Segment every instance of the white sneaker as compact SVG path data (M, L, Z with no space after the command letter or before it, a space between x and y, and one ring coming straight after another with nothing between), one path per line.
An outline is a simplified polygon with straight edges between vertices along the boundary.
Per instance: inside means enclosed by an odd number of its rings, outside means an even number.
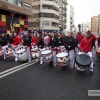
M40 64L43 64L42 60L41 62L40 60Z
M15 61L18 61L18 58L16 58Z
M33 61L28 61L31 63Z
M55 68L58 66L54 65Z

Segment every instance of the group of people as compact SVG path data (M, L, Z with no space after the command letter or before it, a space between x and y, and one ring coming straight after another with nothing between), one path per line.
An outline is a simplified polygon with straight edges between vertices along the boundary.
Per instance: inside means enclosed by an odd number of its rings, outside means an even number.
M57 32L59 33L50 32L52 33L45 32L42 34L37 33L39 32L35 32L31 34L30 34L27 32L26 32L23 34L18 34L18 36L15 32L12 36L12 34L8 35L4 34L5 33L1 34L0 39L0 45L3 51L4 57L4 61L6 58L6 49L7 47L11 47L14 51L14 55L13 56L15 57L15 61L19 60L18 59L16 52L21 45L23 45L24 46L28 57L28 61L31 62L32 60L32 55L31 53L32 45L42 49L48 47L49 47L50 50L52 50L53 60L53 64L55 68L57 65L56 59L57 49L58 48L61 46L65 46L66 52L68 53L69 57L69 63L71 71L74 69L75 59L76 55L77 55L79 50L84 54L86 54L90 56L91 58L90 73L93 74L93 65L94 67L93 56L92 49L94 41L98 39L89 31L87 31L84 36L81 32L80 33L79 31L77 35L72 32L67 32L67 35L66 35L63 33ZM40 54L39 60L41 65L43 63L43 59L41 55ZM98 41L100 41L99 39Z

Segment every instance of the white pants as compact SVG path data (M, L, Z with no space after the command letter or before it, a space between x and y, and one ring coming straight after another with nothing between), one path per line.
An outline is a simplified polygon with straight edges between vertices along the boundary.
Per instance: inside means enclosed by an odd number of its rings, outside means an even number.
M75 47L75 58L77 56L78 52L79 51L77 47Z
M33 60L32 59L32 55L31 52L30 47L26 47L25 49L27 54L28 60L29 61Z
M40 50L39 57L39 61L42 62L43 62L43 58L41 54L44 50L44 49L45 48L41 49ZM46 47L45 49L48 50L49 50L49 47Z
M19 47L19 45L15 45L17 46L13 46L12 49L14 50L13 55L15 56L15 60L18 60L18 55L15 53L18 51Z
M71 51L68 51L69 56L70 68L73 69L74 67L75 59L75 55L74 50L69 50Z
M53 60L53 65L56 66L57 64L56 55L56 51L52 50Z
M8 48L7 44L6 46L2 46L3 53L4 55L4 59L6 59L6 48Z
M93 58L92 51L87 53L83 52L82 53L82 54L86 54L86 55L90 56L91 60L90 69L88 70L93 71Z

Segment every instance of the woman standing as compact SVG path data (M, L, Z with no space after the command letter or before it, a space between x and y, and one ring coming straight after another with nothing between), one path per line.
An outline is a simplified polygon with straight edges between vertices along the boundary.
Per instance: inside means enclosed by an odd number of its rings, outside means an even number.
M70 66L71 71L73 71L74 67L74 61L75 63L74 56L75 58L74 54L75 44L75 40L73 36L72 32L68 32L68 36L66 38L65 46L68 53L69 54Z
M56 38L54 33L51 33L51 36L49 45L52 50L53 56L53 66L56 67L57 66L56 57L57 44L57 38Z
M32 58L31 53L31 38L28 32L26 32L24 37L23 40L23 44L25 47L26 52L28 57L28 61L31 62Z
M42 35L40 35L38 41L38 48L40 49L39 60L41 65L43 63L43 59L41 55L41 53L44 47L44 40L43 42L44 36Z
M1 44L0 44L2 48L4 56L4 61L6 58L6 48L8 47L7 42L7 36L3 33L1 37Z

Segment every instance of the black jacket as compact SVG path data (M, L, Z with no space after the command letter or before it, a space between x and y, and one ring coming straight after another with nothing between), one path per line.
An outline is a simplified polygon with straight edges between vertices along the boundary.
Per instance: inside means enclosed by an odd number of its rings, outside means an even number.
M54 38L50 38L50 41L49 46L51 46L51 48L57 47L57 38L55 36Z
M27 47L31 46L31 37L29 36L25 36L23 40L24 41L23 45L25 46L29 46Z
M6 36L2 36L1 39L1 46L3 46L7 45L7 37Z
M42 38L39 38L38 42L38 46L39 48L43 48L44 47L44 43Z
M63 44L63 39L62 38L58 38L57 41L57 46L62 46Z
M75 38L75 47L78 47L78 40L79 39Z
M13 42L14 37L12 36L10 36L9 39L9 43L12 44Z
M75 39L72 37L68 37L67 35L65 45L66 50L69 50L67 51L74 49L75 47ZM70 48L67 46L72 46Z

